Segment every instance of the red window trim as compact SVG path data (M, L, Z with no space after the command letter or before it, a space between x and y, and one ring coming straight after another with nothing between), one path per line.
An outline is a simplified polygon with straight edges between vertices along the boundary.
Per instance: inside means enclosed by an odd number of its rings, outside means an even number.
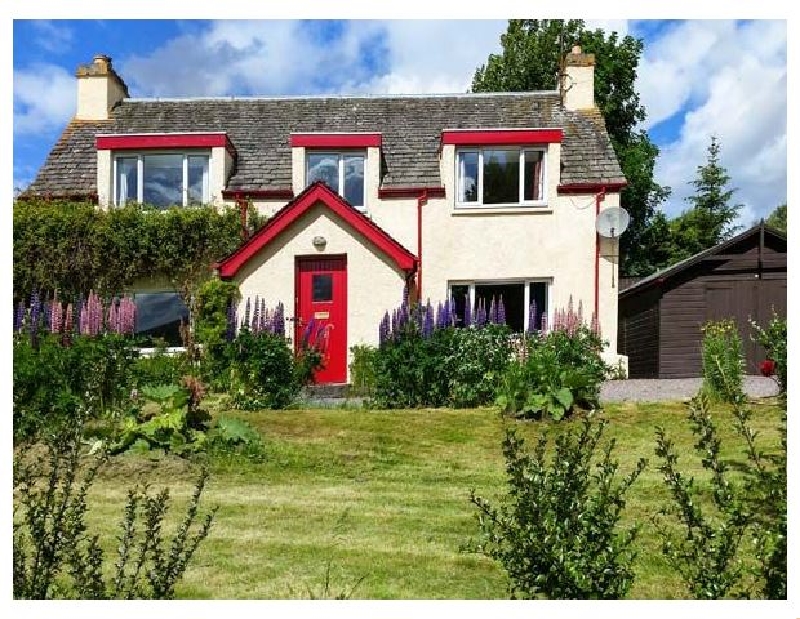
M491 130L446 130L442 132L442 143L460 146L503 145L541 144L556 143L562 142L563 134L562 129L511 129L499 130L493 129Z
M290 146L295 147L324 148L356 148L381 147L382 141L382 133L292 133L290 136Z
M236 150L226 133L173 133L169 134L132 134L100 135L96 137L96 150L141 150L177 148L181 149L223 147L233 156L236 157Z

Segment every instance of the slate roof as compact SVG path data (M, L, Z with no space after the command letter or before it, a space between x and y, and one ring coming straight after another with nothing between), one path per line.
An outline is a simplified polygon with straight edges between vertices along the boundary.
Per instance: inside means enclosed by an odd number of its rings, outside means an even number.
M257 190L291 189L291 149L288 135L293 132L382 132L381 188L441 187L438 153L443 129L532 128L563 128L561 184L586 183L616 183L625 182L599 112L566 112L556 92L412 96L194 99L145 100L125 99L113 109L111 120L99 122L72 121L54 146L27 193L73 194L97 192L95 136L101 134L189 132L226 132L237 151L237 163L226 189Z

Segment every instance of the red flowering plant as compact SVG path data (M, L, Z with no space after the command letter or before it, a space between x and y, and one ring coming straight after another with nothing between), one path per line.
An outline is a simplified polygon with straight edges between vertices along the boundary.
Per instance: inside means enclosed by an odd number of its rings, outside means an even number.
M765 377L772 377L775 372L775 367L776 365L774 361L770 359L766 359L760 363L760 373Z

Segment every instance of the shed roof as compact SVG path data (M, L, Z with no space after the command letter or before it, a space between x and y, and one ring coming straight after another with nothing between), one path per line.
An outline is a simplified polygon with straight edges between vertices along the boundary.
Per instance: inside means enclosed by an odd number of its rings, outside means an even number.
M763 227L765 234L769 234L785 242L787 238L784 234L761 221L760 223L723 242L696 254L643 278L619 293L620 297L626 297L656 283L664 281L685 271L710 256L721 254L726 250L758 234Z

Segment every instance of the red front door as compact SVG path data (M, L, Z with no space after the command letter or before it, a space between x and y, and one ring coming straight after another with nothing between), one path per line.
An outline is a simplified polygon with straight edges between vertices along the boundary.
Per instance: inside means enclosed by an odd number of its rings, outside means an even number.
M322 367L315 374L315 382L323 384L340 383L346 382L347 335L347 305L346 256L327 256L318 258L298 258L296 265L296 298L295 345L297 350L304 345L314 345L323 355Z

